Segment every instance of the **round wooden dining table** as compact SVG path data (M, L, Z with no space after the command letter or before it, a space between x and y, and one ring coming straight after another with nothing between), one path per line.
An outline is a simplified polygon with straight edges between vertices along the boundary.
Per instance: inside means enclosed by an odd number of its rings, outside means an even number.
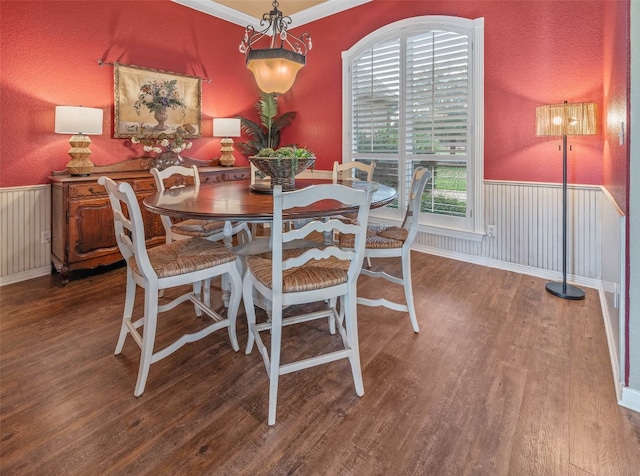
M202 184L198 187L188 186L169 189L146 197L143 202L146 209L154 213L185 219L204 219L226 221L229 225L229 233L231 222L244 221L248 222L257 221L263 222L273 219L273 195L264 191L253 191L249 180L223 182ZM338 201L326 200L309 207L296 208L286 211L284 218L288 220L295 220L344 214L357 211L354 207L345 206ZM397 196L396 190L389 186L379 184L372 197L371 208L377 208L391 203ZM296 179L295 185L297 189L314 185L334 183L329 179ZM363 182L345 180L337 183L356 188L362 188Z
M151 212L183 219L203 219L224 221L224 244L231 249L232 243L232 222L264 222L273 220L273 196L264 187L257 191L250 190L253 186L249 180L210 183L167 189L149 196L143 200L144 207ZM357 208L347 206L336 200L325 200L308 207L303 207L286 210L283 216L285 220L293 221L331 216L357 212ZM393 187L377 184L377 188L372 197L371 208L377 208L391 203L398 194ZM295 184L296 189L317 185L334 183L329 179L296 179ZM345 180L336 182L354 188L362 188L366 182ZM228 286L223 278L223 302L228 306L229 293ZM330 238L325 236L325 242L328 243Z

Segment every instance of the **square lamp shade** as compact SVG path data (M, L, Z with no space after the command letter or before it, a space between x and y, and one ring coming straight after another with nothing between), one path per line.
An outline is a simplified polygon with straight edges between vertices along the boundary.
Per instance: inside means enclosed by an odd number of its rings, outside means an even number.
M66 134L71 134L72 136L69 141L71 148L68 152L71 157L70 161L66 166L69 174L74 175L89 175L95 165L89 159L91 152L89 145L91 141L88 135L98 135L102 134L103 121L103 109L78 106L56 106L55 111L55 133Z
M222 137L221 144L221 150L220 165L227 167L233 166L235 162L235 158L233 155L233 141L230 137L239 137L241 134L241 120L238 118L213 118L213 137Z
M565 104L544 105L536 108L536 136L543 136L584 135L592 135L597 133L597 129L596 118L597 112L595 103L563 103Z

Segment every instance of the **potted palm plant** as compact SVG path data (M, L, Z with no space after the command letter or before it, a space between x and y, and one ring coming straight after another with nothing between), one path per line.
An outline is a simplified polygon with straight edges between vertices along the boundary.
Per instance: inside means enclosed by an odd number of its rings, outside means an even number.
M281 131L292 123L297 114L295 111L286 112L278 116L278 105L276 93L266 93L262 92L260 99L255 106L260 118L259 123L240 116L242 130L250 139L245 142L236 142L235 144L238 150L248 157L254 156L261 150L265 148L275 149L279 147Z

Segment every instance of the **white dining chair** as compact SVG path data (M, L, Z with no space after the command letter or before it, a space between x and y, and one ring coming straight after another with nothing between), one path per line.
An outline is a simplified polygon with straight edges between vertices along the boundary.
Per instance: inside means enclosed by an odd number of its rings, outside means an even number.
M332 179L334 183L340 180L357 180L357 179L369 181L373 181L373 175L376 164L376 162L372 162L368 164L362 162L354 161L339 163L338 161L334 161L332 173ZM357 175L360 171L361 178Z
M332 180L335 184L340 180L357 180L362 179L368 181L373 181L373 176L376 164L376 162L372 162L368 164L356 161L341 163L334 161L332 173ZM340 215L342 220L352 220L355 218L353 214ZM371 267L371 262L370 258L365 256L368 267ZM337 235L329 238L335 240L337 239Z
M391 283L403 286L405 297L405 303L394 302L381 297L376 299L358 297L358 304L370 306L383 306L398 311L408 313L414 332L418 333L419 329L413 297L410 256L411 246L417 235L422 196L427 182L431 177L431 172L420 166L414 172L409 191L407 207L402 225L398 226L369 223L367 230L365 258L401 258L401 277L391 275L384 271L375 271L363 268L362 274L376 278L381 278ZM357 245L351 236L340 233L339 238L340 246L351 248ZM383 290L384 286L378 289Z
M239 350L236 334L236 320L241 297L241 277L236 266L236 255L221 243L198 237L185 239L146 249L144 229L140 207L130 183L124 182L118 183L102 175L97 182L106 188L113 211L115 236L119 249L127 264L126 296L121 328L115 351L116 356L121 353L127 336L131 335L141 350L138 374L134 395L139 397L144 391L150 365L168 356L186 344L203 338L217 330L226 328L233 350ZM186 333L161 349L154 350L158 314L172 309L187 301L193 302L198 317L204 313L211 321L207 326L191 333ZM230 298L226 318L210 308L210 279L226 275L230 284ZM194 291L184 292L167 303L159 305L159 290L178 287L192 284ZM142 317L133 318L137 285L144 289L144 308ZM202 300L198 297L200 284L205 281Z
M243 278L243 296L249 331L246 353L250 353L255 342L263 358L269 379L269 396L268 425L275 425L279 376L285 374L345 358L349 360L357 395L361 396L364 392L359 356L357 325L356 285L364 254L365 231L374 185L370 184L366 189L356 189L337 184L314 185L297 191L283 193L280 186L274 188L273 226L270 252L245 257L247 270ZM342 339L343 349L284 363L281 363L282 327L322 318L332 319ZM286 210L297 207L306 207L323 200L333 200L355 207L358 216L354 222L348 223L335 219L313 220L298 229L284 230L283 215ZM348 251L333 245L323 247L319 242L315 247L287 249L287 244L335 229L353 235L356 246ZM257 323L254 305L254 291L272 303L271 317L267 322ZM283 318L283 308L310 302L322 303L323 310ZM265 330L271 333L269 350L259 334ZM340 313L336 310L339 301Z
M230 237L225 237L224 232L224 228L225 222L217 220L189 219L179 221L174 223L170 217L165 215L161 215L161 219L166 235L166 242L169 243L176 240L185 239L191 237L202 237L211 241L230 240ZM191 177L195 187L200 186L199 172L196 165L188 167L177 165L179 166L171 166L161 170L153 167L150 171L154 178L158 192L166 190L165 181L166 180L177 175L183 177ZM243 242L251 239L251 234L245 222L232 223L232 235L239 234L239 241ZM185 186L182 182L178 187ZM225 244L230 247L230 242Z
M252 163L250 163L250 180L251 186L258 186L266 189L270 189L271 183L270 177L264 174ZM313 168L307 168L296 176L296 178L303 179L332 179L332 171L326 170L320 170ZM270 225L270 221L255 221L251 223L251 230L252 238L256 238L258 234L258 226L262 226L264 236L269 234ZM300 226L305 221L295 222L289 222L285 223L285 226Z

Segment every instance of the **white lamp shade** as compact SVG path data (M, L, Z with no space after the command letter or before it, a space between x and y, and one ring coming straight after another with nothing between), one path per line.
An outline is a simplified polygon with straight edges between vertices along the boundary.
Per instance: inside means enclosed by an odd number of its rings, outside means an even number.
M103 128L103 110L98 108L94 108L78 106L56 106L55 111L55 133L72 134L97 135L102 134Z
M239 137L241 134L241 120L238 118L213 118L213 137Z

